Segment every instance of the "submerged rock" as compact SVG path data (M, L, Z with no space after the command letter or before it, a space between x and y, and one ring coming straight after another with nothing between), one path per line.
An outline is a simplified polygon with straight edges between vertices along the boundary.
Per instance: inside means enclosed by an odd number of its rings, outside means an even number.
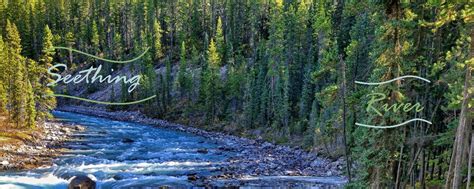
M124 143L131 143L135 142L135 141L129 138L123 138L122 141Z
M94 181L87 176L83 175L79 175L81 176L75 176L70 182L68 186L68 189L95 189L96 187L96 185L95 181Z
M188 174L187 177L188 180L192 181L196 181L198 177L197 176L195 173L191 173L193 174Z
M136 175L129 173L118 173L112 177L113 179L117 180L121 180L129 178L133 178L135 175L136 177Z
M85 127L79 125L75 125L74 128L74 130L79 131L84 131L85 129Z
M198 149L197 151L198 153L207 154L208 152L208 150L206 149Z
M234 149L230 147L222 146L218 147L219 150L224 151L233 151Z

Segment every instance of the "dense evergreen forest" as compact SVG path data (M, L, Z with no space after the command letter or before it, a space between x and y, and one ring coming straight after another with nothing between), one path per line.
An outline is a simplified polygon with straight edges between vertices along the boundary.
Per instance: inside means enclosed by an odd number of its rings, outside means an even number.
M351 181L348 188L395 188L440 186L451 188L469 187L474 143L472 131L474 80L471 73L474 68L472 46L474 10L472 3L457 3L446 1L418 1L376 0L372 1L314 0L124 0L0 0L0 113L3 127L34 128L37 122L45 119L56 104L56 99L50 96L54 91L46 85L53 79L47 73L47 69L56 62L68 65L70 73L95 65L104 65L103 71L119 70L143 75L138 88L129 94L125 85L113 86L107 101L125 102L155 95L157 97L145 103L128 106L107 106L111 110L138 110L150 116L214 130L301 147L331 158L344 158L348 160L347 174ZM104 63L66 50L52 50L53 46L69 47L102 57L115 60L130 59L150 48L141 60L125 65ZM102 89L101 85L95 83L79 93L77 87L56 88L56 93L75 94L84 97ZM369 123L373 125L394 125L416 117L429 120L433 123L417 122L394 128L379 129L357 126L356 123ZM412 75L429 79L430 83L414 79L398 80L389 84L373 86L357 85L355 81L376 82L387 81L404 75ZM424 107L410 112L387 106L420 103ZM380 109L369 109L367 103L372 98L371 94L381 94L384 98L375 103ZM81 101L57 98L59 104L73 104Z

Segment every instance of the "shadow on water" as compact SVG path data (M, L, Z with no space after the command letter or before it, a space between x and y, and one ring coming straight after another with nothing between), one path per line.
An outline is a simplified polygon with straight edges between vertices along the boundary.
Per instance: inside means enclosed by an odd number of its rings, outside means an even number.
M187 175L192 174L206 177L220 174L220 166L224 164L226 159L235 155L235 152L223 152L218 149L219 143L199 136L135 123L117 121L71 113L55 111L54 116L62 121L80 125L86 128L83 132L74 134L72 139L65 146L71 150L54 161L54 165L47 168L41 168L25 172L8 172L0 174L0 188L66 188L70 177L77 175L88 175L96 180L98 188L156 188L167 185L171 188L189 188L199 186L212 186L217 188L226 187L255 188L340 188L344 181L338 178L298 177L251 177L237 180L189 181ZM206 154L199 150L206 149Z

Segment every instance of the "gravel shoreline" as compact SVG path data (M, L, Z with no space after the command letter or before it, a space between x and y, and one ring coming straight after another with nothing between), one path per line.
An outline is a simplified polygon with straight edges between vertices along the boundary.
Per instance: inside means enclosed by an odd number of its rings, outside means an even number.
M33 139L29 140L11 139L15 141L4 144L0 147L0 171L10 171L27 170L45 166L51 166L53 159L62 154L66 149L62 148L63 144L77 128L74 126L55 121L46 121L46 122L39 124L37 130L29 133Z
M188 126L168 122L163 120L148 118L139 112L123 111L110 112L100 108L95 107L75 106L60 106L57 110L101 117L121 121L135 122L189 133L208 138L219 142L223 144L219 149L223 151L229 151L238 152L237 155L228 159L221 168L222 174L206 179L231 179L242 178L250 176L302 176L325 177L339 177L345 181L343 174L344 160L341 158L335 161L320 157L315 154L307 152L303 150L274 144L260 140L254 140L225 134L217 132L211 132ZM201 180L198 175L192 175L191 180Z

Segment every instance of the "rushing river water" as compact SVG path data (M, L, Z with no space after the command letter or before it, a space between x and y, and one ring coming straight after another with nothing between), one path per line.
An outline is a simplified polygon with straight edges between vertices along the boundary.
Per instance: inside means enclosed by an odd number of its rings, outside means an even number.
M199 175L210 175L219 174L219 165L223 163L226 158L233 156L237 152L227 152L223 153L218 150L219 143L202 137L180 132L134 123L124 122L64 112L54 112L55 117L64 121L84 126L86 131L74 135L71 141L66 143L66 147L72 150L55 160L53 166L46 168L41 168L29 171L0 173L0 188L66 188L68 183L67 179L75 175L85 174L97 181L98 188L134 188L168 186L179 188L187 188L192 187L194 183L188 182L188 174L195 173ZM308 178L298 179L298 177L290 178L267 177L254 179L258 182L249 182L243 187L250 188L264 186L276 187L282 185L271 180L286 179L285 186L314 187L334 188L332 184L321 184L319 178ZM198 149L207 149L208 153L200 153ZM329 178L329 183L339 181ZM233 183L226 181L222 181L221 183Z

